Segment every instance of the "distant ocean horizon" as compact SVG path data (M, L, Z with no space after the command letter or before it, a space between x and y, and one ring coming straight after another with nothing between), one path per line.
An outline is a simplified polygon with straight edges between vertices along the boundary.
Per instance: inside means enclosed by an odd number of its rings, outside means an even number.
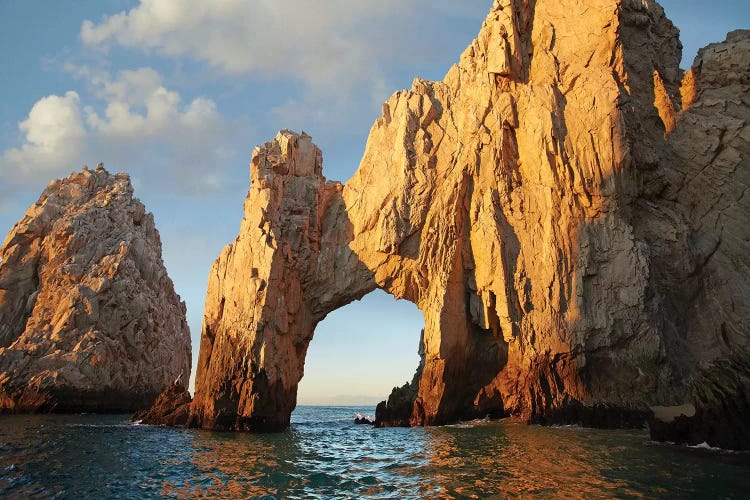
M136 425L129 421L129 415L28 415L0 417L0 497L23 498L157 498L162 497L267 498L485 498L526 497L631 498L652 497L743 498L750 490L750 454L651 443L645 430L606 431L573 427L544 428L511 421L475 421L437 428L375 429L368 425L354 425L354 414L374 415L374 406L323 406L300 405L293 414L289 431L273 434L222 433Z
M371 406L375 407L378 403L387 399L390 389L382 394L378 395L355 395L343 394L327 397L298 395L297 407L305 406L326 407L324 406L356 407ZM188 390L193 398L195 394L194 377L191 377Z
M310 401L306 400L297 402L297 407L347 407L357 408L358 407L368 407L370 406L375 407L380 402L387 399L387 395L380 398L363 398L353 397L350 399L345 399L345 397L340 397L332 398L328 401L324 400L320 401Z

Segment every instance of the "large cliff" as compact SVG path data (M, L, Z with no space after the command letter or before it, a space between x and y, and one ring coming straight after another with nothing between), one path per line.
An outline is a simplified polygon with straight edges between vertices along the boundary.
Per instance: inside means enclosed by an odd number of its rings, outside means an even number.
M190 338L184 308L162 263L160 239L152 217L134 196L129 177L123 174L111 175L99 166L94 172L86 169L63 180L51 182L38 200L8 234L0 251L0 412L126 412L146 407L181 374L186 381L190 374Z
M441 83L415 80L412 89L392 95L372 129L360 167L346 186L324 180L321 155L308 136L285 131L254 152L245 214L238 239L223 251L210 273L195 397L189 423L206 428L272 430L287 427L315 327L328 313L378 288L416 304L424 314L423 361L402 419L413 425L434 425L483 414L512 415L534 422L571 422L607 426L640 425L652 407L714 408L747 390L747 350L750 337L750 231L747 190L750 173L748 32L733 33L727 42L704 49L691 72L680 71L681 48L677 30L653 0L496 0L479 34ZM747 403L726 410L747 419ZM744 437L732 447L750 446Z

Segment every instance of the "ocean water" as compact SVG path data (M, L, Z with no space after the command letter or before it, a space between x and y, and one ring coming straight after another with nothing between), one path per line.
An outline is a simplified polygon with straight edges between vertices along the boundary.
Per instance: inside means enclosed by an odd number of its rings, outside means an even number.
M603 431L572 427L546 428L506 421L494 422L479 421L439 428L379 429L353 424L354 413L373 414L374 408L326 407L300 407L294 412L292 428L283 434L261 435L207 432L135 425L128 422L128 416L12 416L0 418L0 498L149 498L153 497L268 498L494 498L520 497L613 498L750 498L750 454L651 444L645 431Z

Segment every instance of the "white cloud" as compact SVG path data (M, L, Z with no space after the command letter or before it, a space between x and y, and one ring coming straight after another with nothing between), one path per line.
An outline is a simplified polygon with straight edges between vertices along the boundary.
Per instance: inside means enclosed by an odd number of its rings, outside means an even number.
M97 95L107 103L102 116L90 106L84 110L87 124L91 130L105 137L119 140L136 139L147 139L167 135L176 131L180 134L193 131L201 131L222 126L222 120L213 101L206 98L196 98L186 106L181 106L181 98L178 93L165 88L158 73L150 68L142 68L134 71L121 71L113 81L106 76L98 78Z
M19 183L48 180L55 175L62 175L75 169L89 158L94 163L105 161L119 169L139 169L151 164L150 175L155 178L168 179L175 190L213 190L221 184L222 163L231 155L224 142L228 126L211 99L200 97L184 104L179 93L165 87L159 74L151 68L122 71L113 77L108 73L69 65L66 69L88 80L93 87L94 103L82 107L79 95L71 90L63 96L52 95L42 98L33 106L27 118L17 126L24 140L19 147L7 150L0 158L0 178Z
M295 77L320 90L333 87L340 93L350 87L375 81L382 77L382 65L394 58L402 59L414 50L421 55L429 51L431 36L423 37L438 10L445 17L466 15L490 7L479 2L458 9L453 0L384 0L372 1L328 0L324 2L303 0L217 0L210 2L202 0L141 0L137 6L129 11L106 17L98 24L87 20L82 25L80 35L84 44L90 47L105 48L112 44L154 52L167 57L187 57L204 62L227 74L257 73L266 77Z
M455 40L457 25L465 21L471 25L470 36L474 36L492 1L457 2L453 0L383 0L373 1L331 0L321 1L299 0L141 0L134 8L94 21L84 21L79 32L83 45L95 51L106 51L112 47L122 47L181 61L188 60L203 63L213 77L252 85L257 82L279 81L287 95L272 92L266 109L272 129L285 127L309 130L320 140L327 132L330 137L338 137L360 127L363 116L373 118L395 87L408 86L415 75L415 60L422 67L445 63L446 50L457 59L463 47L457 48L446 40ZM125 116L124 110L112 109Z
M86 20L81 27L81 39L87 46L101 46L115 42L123 46L151 50L167 56L189 56L230 74L258 72L268 75L292 75L318 85L336 82L344 70L363 75L369 48L365 40L350 30L365 18L382 16L395 1L371 2L352 2L348 0L332 0L324 3L307 1L285 2L262 0L221 0L210 2L199 0L142 0L138 6L129 11L108 17L99 25Z
M23 144L18 148L11 148L2 155L2 173L12 177L26 177L41 174L48 174L58 168L60 164L68 164L77 158L84 145L86 135L81 118L79 94L70 90L63 96L52 95L42 98L34 104L27 118L17 126L24 139Z

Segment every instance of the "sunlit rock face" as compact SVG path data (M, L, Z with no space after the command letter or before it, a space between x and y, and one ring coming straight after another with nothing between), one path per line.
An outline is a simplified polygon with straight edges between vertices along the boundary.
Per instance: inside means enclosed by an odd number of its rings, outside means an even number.
M739 32L729 44L702 51L703 64L683 76L678 32L655 1L497 0L476 39L441 83L415 80L412 88L392 95L372 129L359 170L345 186L323 179L320 153L307 136L284 131L253 154L252 180L239 237L219 256L210 273L192 424L208 428L272 430L288 426L308 344L317 323L329 312L378 288L415 303L424 314L423 361L408 419L411 425L434 425L482 415L514 415L533 422L572 422L602 426L642 425L651 405L697 404L715 365L747 354L750 289L748 185L748 35ZM730 397L737 387L729 387L720 397Z
M184 308L162 263L160 239L153 218L133 195L130 179L124 174L111 175L99 166L94 172L86 169L63 180L51 182L38 200L8 234L0 252L0 412L54 411L61 412L115 412L136 410L149 406L158 394L182 374L186 381L190 373L190 338Z
M322 174L322 154L309 137L282 130L275 139L254 151L251 168L252 180L239 235L233 244L225 248L210 271L193 407L190 424L214 429L275 430L286 428L295 405L297 387L303 373L305 355L316 324L330 312L375 289L377 285L373 274L359 259L349 244L354 237L342 194L342 184L327 182Z

